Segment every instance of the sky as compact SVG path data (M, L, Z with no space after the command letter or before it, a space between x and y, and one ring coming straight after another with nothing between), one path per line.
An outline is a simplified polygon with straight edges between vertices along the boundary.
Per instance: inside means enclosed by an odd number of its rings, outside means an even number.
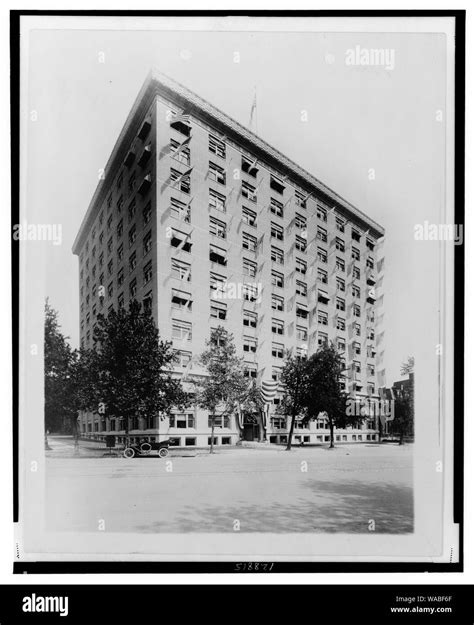
M439 246L433 242L414 240L415 224L440 223L445 210L446 128L435 115L446 106L446 40L442 34L312 32L217 32L106 30L32 30L29 42L26 105L28 111L37 111L37 120L27 128L26 191L21 211L21 221L62 224L62 245L48 245L45 256L45 283L37 285L58 312L63 331L77 347L79 335L78 260L70 250L98 181L98 172L105 164L142 83L152 66L178 81L247 127L256 87L257 92L257 133L265 140L386 228L384 290L385 362L388 384L400 378L399 368L409 355L422 356L431 345L421 344L423 336L435 336L438 323L439 293ZM393 50L394 67L346 65L347 51L358 48Z

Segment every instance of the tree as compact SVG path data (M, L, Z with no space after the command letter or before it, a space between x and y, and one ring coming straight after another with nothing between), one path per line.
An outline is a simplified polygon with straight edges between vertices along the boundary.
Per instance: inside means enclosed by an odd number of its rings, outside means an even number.
M78 375L80 381L78 397L84 408L90 409L92 404L97 402L94 412L98 412L100 403L105 405L105 414L109 417L113 416L124 419L127 434L131 417L141 417L151 419L160 418L174 406L182 407L188 404L188 398L177 378L173 376L172 369L175 357L171 342L162 341L152 318L147 312L142 311L141 304L132 299L128 309L112 310L108 316L98 315L97 324L94 330L94 353L90 354L82 353L79 363ZM93 376L87 374L86 367L90 365Z
M393 388L395 404L394 405L394 417L393 426L398 430L399 438L399 444L402 445L406 434L413 431L414 415L414 368L415 364L414 357L410 356L406 363L402 363L400 371L402 375L408 375L408 380L395 383Z
M346 428L348 424L363 420L360 415L352 414L348 407L355 400L350 398L341 388L341 381L345 367L342 358L332 343L323 345L307 360L307 392L304 399L305 407L305 421L317 418L322 413L327 417L330 430L330 443L329 448L334 448L334 427Z
M218 410L222 419L235 413L239 408L241 401L244 397L248 387L248 383L244 375L243 360L237 357L232 334L220 326L211 330L210 338L206 343L206 350L200 355L200 364L206 369L207 375L198 383L197 402L200 407L207 410L211 421L211 436L210 453L213 454L215 422Z
M415 364L413 356L409 356L406 362L402 363L400 370L401 375L408 375L414 371L414 364Z
M291 451L292 439L296 418L306 412L308 391L308 381L307 359L304 357L296 357L287 352L285 363L281 373L281 382L283 389L283 396L277 412L291 417L290 429L287 443L286 450Z
M74 354L65 336L61 333L58 318L58 313L50 305L46 298L45 306L44 351L44 392L45 430L56 431L69 431L73 408L70 403L70 380L71 368L74 358Z

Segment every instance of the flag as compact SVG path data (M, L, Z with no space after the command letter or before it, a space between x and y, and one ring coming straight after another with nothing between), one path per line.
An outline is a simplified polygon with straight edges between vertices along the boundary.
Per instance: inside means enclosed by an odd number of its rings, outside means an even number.
M279 386L279 381L270 380L266 381L262 380L261 384L260 393L262 400L267 404L271 403L275 396Z
M254 97L251 108L250 115L249 126L251 130L255 133L257 133L257 97L256 86L255 88Z

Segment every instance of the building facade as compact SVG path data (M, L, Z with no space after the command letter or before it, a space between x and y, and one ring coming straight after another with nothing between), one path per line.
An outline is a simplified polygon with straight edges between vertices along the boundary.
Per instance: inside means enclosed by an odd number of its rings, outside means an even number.
M287 349L310 356L322 342L335 341L347 365L346 389L359 398L375 396L383 384L382 303L383 258L382 249L384 229L263 140L190 91L161 74L152 72L144 83L113 150L72 249L79 257L81 346L91 347L96 317L137 298L151 312L163 339L172 340L180 360L174 371L185 379L203 374L196 362L213 327L222 325L232 332L238 352L244 358L247 376L259 380L278 380ZM207 412L196 408L170 415L156 423L135 422L128 433L137 437L170 438L178 446L207 446L211 439ZM80 417L82 434L100 438L109 430L121 438L125 433L123 422L103 415L84 414ZM329 427L323 419L295 428L294 442L323 443L329 440ZM269 442L286 443L290 425L284 417L273 414L279 401L278 393L269 412L266 435ZM343 442L376 441L379 437L374 419L370 419L356 428L336 432L336 440ZM222 418L215 429L216 445L236 444L241 434L234 418ZM252 422L244 423L245 437L251 439L257 436Z

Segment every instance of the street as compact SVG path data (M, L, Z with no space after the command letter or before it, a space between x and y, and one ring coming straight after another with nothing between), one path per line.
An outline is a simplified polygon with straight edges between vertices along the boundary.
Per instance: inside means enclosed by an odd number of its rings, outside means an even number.
M232 448L210 455L203 451L193 457L176 457L171 454L167 459L152 458L88 457L70 457L64 452L68 445L51 439L53 453L48 451L46 489L47 517L48 529L59 531L97 531L99 519L105 519L107 531L124 532L232 532L234 520L240 520L240 532L337 532L356 533L367 532L370 519L375 522L374 531L380 533L405 533L413 531L412 458L412 445L362 445L340 446L331 451L325 447L297 448L287 453L283 448L261 449Z

